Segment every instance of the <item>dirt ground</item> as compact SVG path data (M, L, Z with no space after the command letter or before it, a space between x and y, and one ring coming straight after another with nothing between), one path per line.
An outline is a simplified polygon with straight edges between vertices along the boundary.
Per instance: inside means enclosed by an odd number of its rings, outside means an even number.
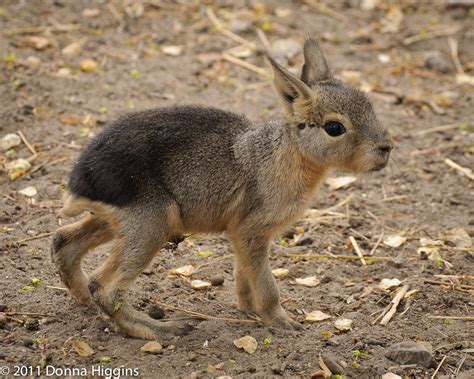
M4 1L0 2L1 57L0 68L0 137L20 130L38 154L34 155L24 143L0 155L2 165L20 158L30 159L31 169L13 181L5 169L1 169L0 281L0 316L0 365L11 369L0 374L11 378L20 364L26 367L85 368L90 376L92 367L134 369L143 377L307 377L318 375L320 354L331 354L344 365L347 378L377 378L388 372L411 378L430 378L436 369L415 365L403 366L384 357L389 346L402 340L428 342L439 367L438 377L474 377L473 289L474 255L459 227L473 236L473 178L446 163L446 158L464 168L473 168L474 47L473 8L447 5L438 0L417 7L405 1L391 7L377 2L350 0L334 2L302 1L111 1ZM277 330L238 320L249 320L237 310L230 248L224 236L191 236L174 251L162 250L131 290L132 303L140 310L158 313L157 302L215 317L209 320L190 320L196 328L190 335L159 341L164 347L157 355L141 352L144 341L122 336L99 310L78 307L63 286L49 258L50 235L59 225L72 221L60 217L61 197L73 159L105 123L126 112L174 104L204 104L243 113L256 122L281 116L269 78L222 58L221 53L242 44L223 33L208 18L207 5L224 26L251 43L240 50L239 59L270 72L255 27L261 28L269 42L287 65L299 70L303 55L279 40L301 43L307 33L319 36L335 74L368 92L382 123L389 129L395 144L392 163L384 171L360 177L348 186L334 191L324 184L307 216L294 229L275 241L271 256L272 268L288 268L289 277L277 280L286 310L305 327L302 332ZM380 290L380 280L396 278L415 292L403 300L388 325L373 324L400 287ZM167 275L171 269L191 264L199 268L190 279L208 280L222 275L224 283L199 292L190 287L188 278ZM248 334L258 341L257 351L251 355L235 347L233 341ZM352 235L366 254L389 259L344 259L336 257L356 255L348 240ZM87 256L85 266L90 272L107 254L108 245ZM317 309L331 315L329 320L308 323L304 315ZM73 347L76 340L85 341L96 353L82 358ZM420 254L420 237L441 241L441 246ZM315 288L296 285L295 279L315 275L320 282ZM338 331L333 323L342 317L354 321L349 331ZM387 246L385 237L393 235L406 240L400 247ZM167 319L190 315L161 306ZM18 193L31 185L38 191L36 195ZM300 257L309 254L333 259L316 259ZM363 7L375 3L374 10Z

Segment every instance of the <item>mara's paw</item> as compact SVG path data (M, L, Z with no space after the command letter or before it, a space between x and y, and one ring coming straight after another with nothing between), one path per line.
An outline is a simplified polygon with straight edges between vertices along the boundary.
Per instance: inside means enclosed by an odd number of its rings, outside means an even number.
M303 325L298 322L295 321L288 318L284 319L282 319L278 318L271 321L269 325L270 326L280 329L291 330L300 331L298 330L303 330Z

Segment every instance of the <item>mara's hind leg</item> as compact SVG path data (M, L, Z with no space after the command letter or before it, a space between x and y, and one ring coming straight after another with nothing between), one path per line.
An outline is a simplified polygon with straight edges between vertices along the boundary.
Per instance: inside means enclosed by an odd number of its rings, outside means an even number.
M96 247L113 239L114 235L113 231L109 223L98 215L89 215L81 220L69 225L64 226L58 229L54 235L51 250L51 257L59 272L61 279L79 304L86 305L90 304L92 299L88 286L89 280L87 274L82 270L81 265L82 258L90 251Z
M125 211L121 218L119 230L120 237L116 241L108 258L91 276L89 287L94 299L101 309L113 319L121 330L129 336L145 339L155 339L160 338L167 334L183 335L193 329L190 325L176 322L166 322L155 320L143 313L133 309L126 299L126 293L138 275L140 275L166 241L175 234L178 217L178 209L171 205L159 211L152 212L146 209L136 209Z

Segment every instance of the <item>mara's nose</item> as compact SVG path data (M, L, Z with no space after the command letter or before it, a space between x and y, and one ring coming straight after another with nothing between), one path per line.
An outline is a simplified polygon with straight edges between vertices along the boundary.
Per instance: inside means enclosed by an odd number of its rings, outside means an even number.
M378 150L383 153L390 153L393 148L393 146L391 142L389 141L385 141L387 142L384 142L378 146Z

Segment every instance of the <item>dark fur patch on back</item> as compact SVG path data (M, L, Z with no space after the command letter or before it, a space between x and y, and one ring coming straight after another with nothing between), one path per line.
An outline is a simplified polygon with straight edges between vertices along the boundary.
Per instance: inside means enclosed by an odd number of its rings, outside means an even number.
M101 132L87 147L76 162L71 173L68 186L69 191L75 195L117 206L125 206L159 189L166 189L165 173L173 170L174 158L179 155L192 153L196 146L206 145L206 141L216 137L226 142L235 131L231 125L247 125L248 121L242 116L212 108L187 106L156 109L127 114L112 123Z

